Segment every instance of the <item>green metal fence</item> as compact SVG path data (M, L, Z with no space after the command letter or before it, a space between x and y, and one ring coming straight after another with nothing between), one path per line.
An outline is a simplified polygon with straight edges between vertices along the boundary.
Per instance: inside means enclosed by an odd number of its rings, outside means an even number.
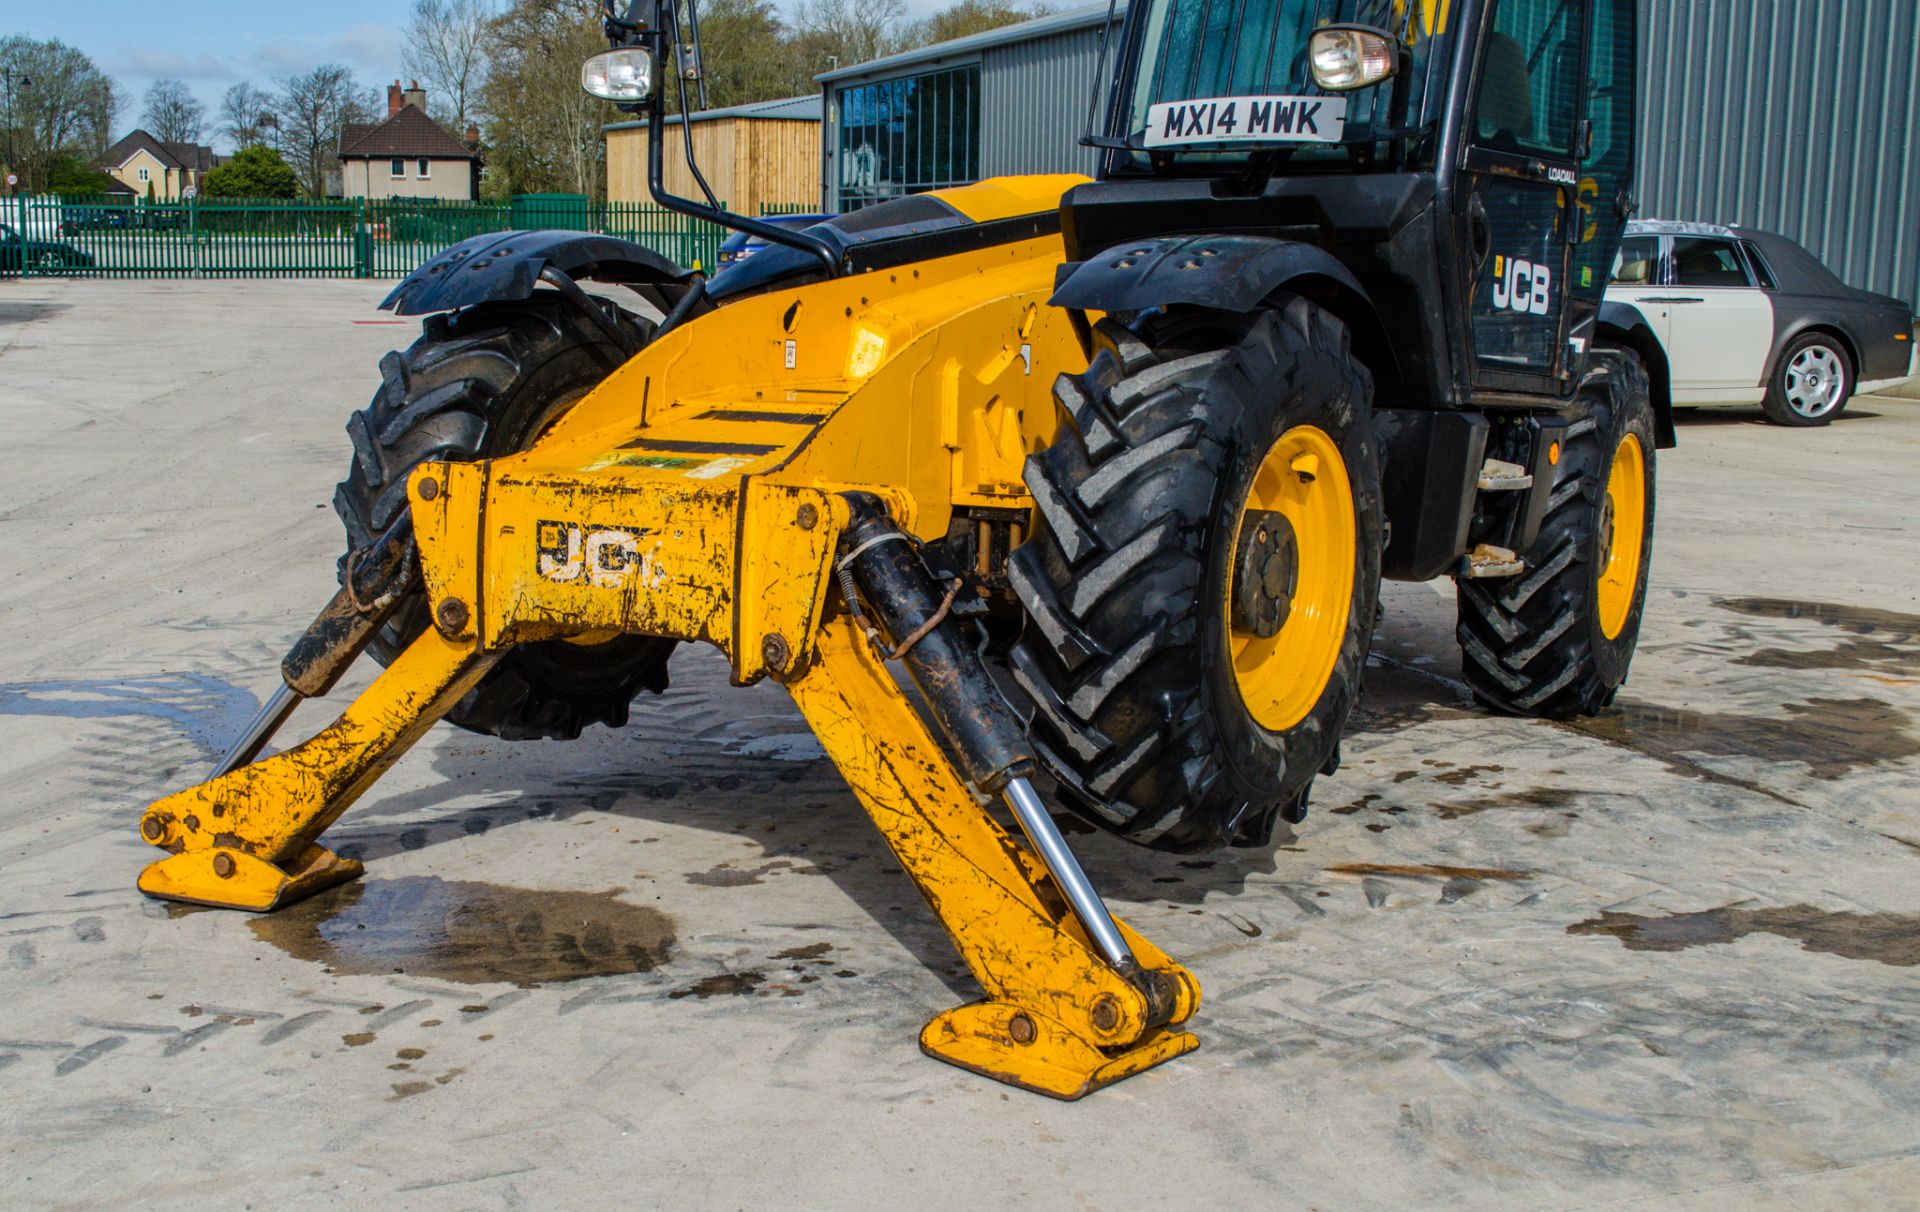
M23 198L0 202L0 219L21 234L17 249L0 243L0 271L58 277L402 277L437 253L472 236L501 231L552 228L599 232L635 241L684 266L711 269L726 229L645 203L593 203L578 195L537 195L500 202L464 202L427 199L363 199L304 201L201 199L189 202L155 203L119 198Z

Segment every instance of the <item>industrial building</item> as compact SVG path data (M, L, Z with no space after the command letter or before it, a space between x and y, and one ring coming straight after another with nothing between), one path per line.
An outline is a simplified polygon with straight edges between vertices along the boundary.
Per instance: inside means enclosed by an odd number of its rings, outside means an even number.
M1642 134L1639 195L1641 216L1747 225L1777 232L1806 245L1850 284L1920 303L1920 96L1920 6L1909 0L1715 0L1646 0L1641 29ZM1099 4L823 73L822 201L828 211L850 210L880 199L1006 174L1095 170L1094 154L1077 143L1087 126L1107 5Z

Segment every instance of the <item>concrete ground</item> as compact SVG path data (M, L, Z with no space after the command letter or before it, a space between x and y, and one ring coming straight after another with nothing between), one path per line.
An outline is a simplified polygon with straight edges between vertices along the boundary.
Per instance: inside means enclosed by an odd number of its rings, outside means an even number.
M1086 866L1128 919L1191 967L1206 988L1196 1053L1070 1106L1009 1090L921 1056L914 1037L928 1015L976 996L936 925L777 686L731 691L713 654L683 649L668 694L637 705L632 726L570 743L507 744L438 727L329 836L369 862L365 881L268 919L143 901L132 880L154 853L134 833L144 803L194 781L271 685L280 651L330 592L342 535L327 502L347 456L342 423L371 394L377 357L414 334L372 310L382 286L341 282L220 283L0 282L0 611L0 1168L7 1207L299 1207L352 1200L394 1207L638 1207L1880 1208L1920 1206L1920 724L1920 404L1863 398L1831 429L1788 433L1738 411L1689 418L1663 470L1655 583L1634 677L1615 712L1580 728L1491 718L1462 696L1448 596L1429 586L1390 586L1368 705L1310 819L1272 851L1176 859L1076 834Z

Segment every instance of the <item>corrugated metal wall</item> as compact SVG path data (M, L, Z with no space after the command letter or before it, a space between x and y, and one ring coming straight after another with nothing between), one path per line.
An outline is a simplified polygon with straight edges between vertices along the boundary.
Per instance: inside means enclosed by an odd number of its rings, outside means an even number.
M1643 10L1641 216L1743 224L1778 232L1807 246L1850 285L1904 298L1920 310L1920 5L1913 0L1649 0Z
M988 176L1028 173L1078 172L1091 175L1097 165L1094 150L1077 146L1087 127L1088 109L1099 52L1099 23L1091 26L1025 42L989 48L982 54L982 172ZM1117 48L1118 23L1109 45L1109 67Z

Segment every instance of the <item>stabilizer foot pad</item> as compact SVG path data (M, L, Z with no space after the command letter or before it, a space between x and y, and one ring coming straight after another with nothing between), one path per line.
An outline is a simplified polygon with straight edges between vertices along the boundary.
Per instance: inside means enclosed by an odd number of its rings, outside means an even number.
M291 862L282 867L236 849L221 847L180 852L150 865L139 875L138 888L149 897L219 907L266 912L300 900L360 876L365 868L359 860L342 858L319 844L310 844Z
M953 1009L934 1018L921 1032L920 1045L925 1054L983 1076L1054 1098L1070 1101L1198 1048L1198 1039L1189 1032L1160 1029L1124 1049L1102 1049L1073 1033L1058 1021L1022 1007L987 1000Z

